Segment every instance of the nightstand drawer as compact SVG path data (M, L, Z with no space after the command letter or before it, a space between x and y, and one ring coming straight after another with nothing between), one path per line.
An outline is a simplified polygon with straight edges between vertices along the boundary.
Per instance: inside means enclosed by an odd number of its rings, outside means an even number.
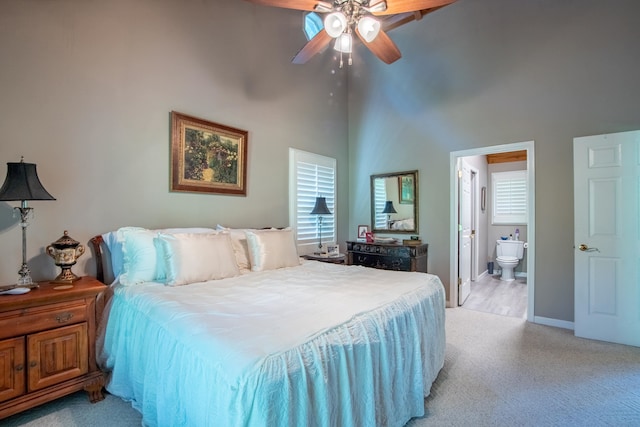
M67 302L47 305L19 310L14 310L0 314L0 338L32 333L40 331L85 321L87 320L87 307L84 300L78 300Z

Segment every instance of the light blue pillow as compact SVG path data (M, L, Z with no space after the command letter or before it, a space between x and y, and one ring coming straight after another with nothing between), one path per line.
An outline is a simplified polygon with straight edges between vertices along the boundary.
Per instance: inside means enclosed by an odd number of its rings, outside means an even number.
M145 230L144 228L138 227L123 227L116 231L109 232L102 235L103 240L108 249L110 254L111 266L114 276L112 277L116 278L122 274L124 266L123 241L124 235L127 231L138 230Z
M154 242L154 238L158 232L144 229L128 228L118 230L118 238L122 242L123 264L122 272L120 276L120 283L126 286L129 286L152 281L164 281L164 271L158 269L158 254Z

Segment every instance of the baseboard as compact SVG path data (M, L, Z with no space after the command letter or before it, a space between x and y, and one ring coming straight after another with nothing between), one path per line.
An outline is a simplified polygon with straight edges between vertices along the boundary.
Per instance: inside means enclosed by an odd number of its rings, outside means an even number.
M565 329L574 330L574 322L566 321L562 320L543 317L538 316L534 316L534 323L543 325L556 327Z

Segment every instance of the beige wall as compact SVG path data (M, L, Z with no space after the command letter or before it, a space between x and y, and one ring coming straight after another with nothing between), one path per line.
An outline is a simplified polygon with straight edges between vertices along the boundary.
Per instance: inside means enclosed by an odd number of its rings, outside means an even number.
M422 240L429 243L429 270L442 278L448 288L450 258L449 226L450 206L449 154L453 151L535 140L536 211L535 316L573 322L573 200L572 139L579 136L640 129L640 85L638 81L640 27L636 22L640 12L640 3L635 0L572 0L566 1L460 0L455 3L390 33L404 57L392 66L384 66L362 49L354 58L354 72L349 75L350 104L349 123L351 195L350 204L350 236L354 238L356 225L366 223L369 217L368 187L370 174L412 169L420 170L420 233Z
M250 226L287 225L287 150L290 146L338 158L339 241L355 237L357 225L370 223L369 174L419 169L420 235L430 246L429 271L439 275L449 287L449 152L523 141L535 140L536 196L536 316L573 321L573 221L572 138L579 136L640 129L640 87L637 78L640 3L635 0L574 0L562 1L462 0L390 33L404 57L389 67L358 46L346 80L330 49L303 67L288 63L305 41L300 31L300 12L256 6L241 0L110 0L3 0L0 4L0 162L18 161L21 155L37 165L42 180L57 202L32 202L36 212L29 228L29 264L36 279L50 279L58 272L43 248L67 230L84 244L93 235L125 225L162 226L215 225ZM169 113L171 109L250 131L247 197L169 193ZM0 283L13 282L20 263L20 230L9 203L0 203ZM75 271L91 273L86 254Z
M66 231L85 245L91 236L127 225L153 227L176 226L288 226L288 147L293 147L333 157L338 159L338 235L341 242L347 239L348 178L345 74L330 61L316 61L305 66L290 65L290 59L304 44L300 12L263 7L239 0L88 0L3 0L0 4L0 179L5 179L5 163L24 160L37 164L40 179L57 201L30 203L36 212L28 229L28 263L35 279L51 279L59 272L43 249ZM173 110L249 131L247 197L169 192L169 112ZM10 211L17 203L0 203L0 283L14 283L21 261L21 230ZM94 271L87 254L73 270L79 274Z

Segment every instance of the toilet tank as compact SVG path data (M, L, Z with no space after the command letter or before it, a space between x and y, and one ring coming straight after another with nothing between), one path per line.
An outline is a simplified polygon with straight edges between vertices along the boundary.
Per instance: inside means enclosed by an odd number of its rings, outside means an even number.
M524 241L506 240L497 240L496 252L497 256L509 256L516 257L519 259L523 259L524 249Z

